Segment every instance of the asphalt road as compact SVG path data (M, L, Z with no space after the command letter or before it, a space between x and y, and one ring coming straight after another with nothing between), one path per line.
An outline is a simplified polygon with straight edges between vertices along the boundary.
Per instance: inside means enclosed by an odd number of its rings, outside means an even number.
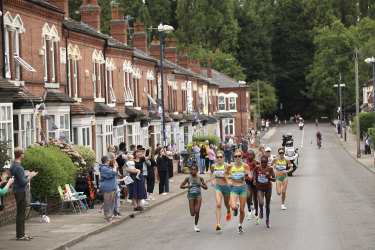
M218 232L214 230L216 226L214 192L213 188L203 192L203 201L199 225L201 232L197 233L193 231L194 222L189 213L186 195L178 197L112 229L91 237L71 248L72 249L203 249L296 249L375 249L375 175L364 168L355 161L342 149L333 133L332 128L327 125L319 125L323 136L322 148L319 150L315 144L316 125L307 125L303 131L298 130L297 126L289 125L278 128L268 145L275 153L281 145L281 137L283 133L291 132L301 155L299 162L299 167L294 176L289 178L289 183L286 201L287 211L280 210L281 197L277 196L274 185L270 219L272 229L265 228L265 218L259 226L245 219L244 226L244 235L237 234L238 218L234 217L228 223L222 215L222 230ZM204 179L208 179L208 175L204 175Z

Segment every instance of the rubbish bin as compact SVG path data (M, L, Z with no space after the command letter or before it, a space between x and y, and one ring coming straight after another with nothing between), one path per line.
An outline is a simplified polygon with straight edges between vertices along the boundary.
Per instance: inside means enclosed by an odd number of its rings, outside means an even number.
M184 167L189 167L189 170L191 166L191 162L189 165L189 155L190 155L189 151L181 151L180 154L183 159Z

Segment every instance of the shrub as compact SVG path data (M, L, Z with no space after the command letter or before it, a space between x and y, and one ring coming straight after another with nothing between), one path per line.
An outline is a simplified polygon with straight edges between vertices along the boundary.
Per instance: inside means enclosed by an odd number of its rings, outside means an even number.
M23 160L22 164L26 170L39 172L38 175L33 178L31 182L31 193L35 196L45 196L49 197L54 196L57 192L57 186L75 182L76 175L76 168L68 156L56 147L50 146L46 147L40 146L33 146L25 151L25 157Z
M368 128L368 130L369 136L371 140L371 144L372 148L375 148L375 127L371 127L373 128Z
M363 138L364 132L368 132L368 128L370 128L374 126L374 114L373 112L369 112L367 113L361 113L359 114L360 118L360 137ZM355 135L356 133L356 121L357 117L355 117L354 120L353 124L353 128L352 130Z
M88 147L86 146L79 145L75 145L73 148L81 155L86 163L85 167L82 168L82 171L77 171L80 173L82 173L94 166L94 165L96 161L96 156L94 151Z

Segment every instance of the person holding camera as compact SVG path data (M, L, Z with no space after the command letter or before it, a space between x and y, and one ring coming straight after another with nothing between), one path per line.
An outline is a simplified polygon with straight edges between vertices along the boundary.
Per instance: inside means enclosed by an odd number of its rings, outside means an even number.
M13 191L15 197L17 210L16 219L16 240L23 240L28 241L32 239L32 237L25 233L26 208L27 207L26 194L28 190L27 186L32 178L36 176L38 172L33 171L28 174L28 176L25 176L24 168L21 164L24 157L24 149L20 147L16 147L14 150L14 155L15 159L13 163L11 164L10 169L11 174L14 178Z
M9 189L10 185L14 182L14 178L10 176L8 171L6 171L2 174L0 184L0 197L6 195ZM2 187L4 184L5 182L6 184L2 189Z

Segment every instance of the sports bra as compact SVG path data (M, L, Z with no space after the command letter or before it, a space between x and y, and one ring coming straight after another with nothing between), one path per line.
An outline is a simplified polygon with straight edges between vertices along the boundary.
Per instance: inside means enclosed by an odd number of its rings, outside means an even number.
M224 175L225 169L225 167L226 163L224 162L222 166L218 167L220 166L217 166L217 162L214 166L214 172L215 178L219 179L223 179L225 178L220 176L220 175Z
M231 179L234 180L243 180L245 179L244 164L243 162L241 166L242 167L237 168L235 165L235 163L233 163L231 170Z
M286 166L287 164L285 159L285 157L283 161L280 161L278 157L277 159L276 164L276 170L281 171L286 170Z

